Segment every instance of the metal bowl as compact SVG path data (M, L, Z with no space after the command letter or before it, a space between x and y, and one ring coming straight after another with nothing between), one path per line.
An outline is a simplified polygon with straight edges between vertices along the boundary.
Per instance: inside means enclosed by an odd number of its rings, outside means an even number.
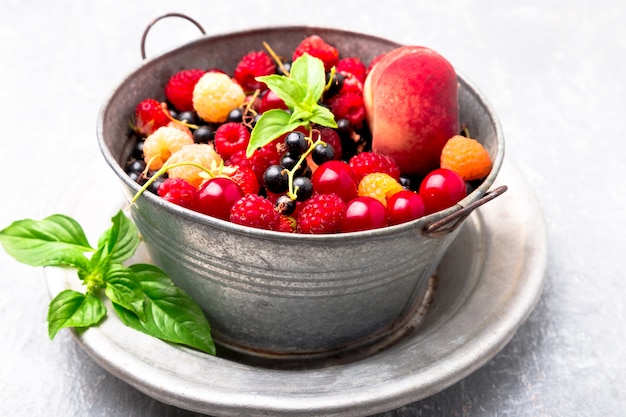
M131 215L142 235L153 262L163 268L178 285L192 296L204 310L211 324L216 343L223 348L255 357L291 359L323 358L361 351L373 351L389 344L418 324L420 308L428 297L429 282L445 251L457 235L460 226L473 207L484 202L501 166L504 155L504 139L496 115L476 88L459 75L460 120L487 149L493 161L492 172L477 188L456 206L411 222L376 230L328 235L287 234L244 227L187 210L145 192L130 208ZM268 42L279 55L289 55L303 38L316 33L338 48L342 56L358 56L366 63L379 54L400 46L391 41L359 33L316 27L274 27L201 38L145 62L122 81L104 104L99 115L97 133L103 157L124 185L129 200L140 188L124 171L123 166L133 146L128 137L128 124L136 104L146 97L163 98L163 88L170 75L181 69L218 67L232 73L240 57L249 51L262 49L262 41Z

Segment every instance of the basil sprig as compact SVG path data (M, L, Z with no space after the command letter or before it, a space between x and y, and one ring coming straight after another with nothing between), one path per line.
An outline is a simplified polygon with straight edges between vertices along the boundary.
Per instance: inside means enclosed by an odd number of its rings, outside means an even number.
M319 104L326 87L326 75L323 62L318 58L305 53L293 62L288 76L274 74L266 76L256 77L256 80L263 82L285 103L289 110L275 109L269 110L261 114L252 131L246 154L249 158L255 150L266 145L283 134L290 132L301 126L310 129L313 124L334 128L337 126L334 116L329 109Z
M165 273L154 265L136 264L128 266L124 264L135 252L140 242L139 235L135 225L120 210L112 219L112 226L101 235L96 248L91 247L83 230L76 220L66 215L54 214L40 221L28 219L19 220L0 231L0 241L7 253L20 262L32 266L65 267L75 269L85 288L84 292L68 289L61 292L51 300L48 312L48 332L51 339L63 328L75 328L79 330L98 325L105 317L108 311L102 298L107 297L111 302L114 310L124 324L132 328L165 341L194 348L210 354L215 354L215 346L211 336L210 327L201 309L192 299L173 283Z

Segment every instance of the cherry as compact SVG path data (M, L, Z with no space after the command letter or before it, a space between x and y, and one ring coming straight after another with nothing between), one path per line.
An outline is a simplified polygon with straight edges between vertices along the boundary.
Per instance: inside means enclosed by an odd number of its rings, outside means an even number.
M317 168L313 174L312 179L314 191L320 194L325 194L336 193L346 202L348 202L357 196L357 188L354 175L349 165L342 161L336 160L332 160L324 163Z
M266 94L264 94L259 105L259 113L263 113L269 110L276 109L280 109L287 110L288 108L284 102L276 93L271 90L267 90Z
M228 221L230 217L230 210L234 203L243 197L244 193L236 183L230 179L225 177L215 177L202 184L195 195L192 202L191 208L201 213Z
M351 232L375 229L387 226L388 218L387 211L382 203L376 199L367 196L363 196L352 199L347 205L341 223L340 230L344 232Z
M466 185L463 179L455 172L451 170L443 168L433 170L425 177L420 185L419 193L423 200L426 210L426 214L430 214L453 206L466 196Z
M422 197L414 191L404 190L393 194L387 201L387 209L389 217L389 225L395 225L417 219L425 215L425 206Z

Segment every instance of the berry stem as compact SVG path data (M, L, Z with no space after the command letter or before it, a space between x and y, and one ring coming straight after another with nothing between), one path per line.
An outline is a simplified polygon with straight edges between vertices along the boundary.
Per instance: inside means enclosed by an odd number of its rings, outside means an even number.
M267 42L263 41L263 45L270 55L275 61L285 76L289 77L289 72L282 62L282 61L278 56L273 50Z
M317 140L313 142L313 135L314 129L310 127L308 137L307 135L307 140L310 144L307 150L303 152L298 161L292 169L288 171L288 192L286 193L292 200L296 200L298 188L294 188L293 182L295 173L299 169L301 165L305 160L311 153L318 144L322 144L326 143L321 139L321 133Z
M178 123L191 129L195 130L199 128L199 126L188 122L176 119L171 115L169 111L165 102L161 102L161 107L166 116L173 122Z
M201 165L196 163L190 162L180 162L175 164L165 165L162 167L153 175L146 182L138 191L133 197L130 204L134 204L141 194L143 194L156 179L166 173L170 169L182 166L191 166L199 169L204 172L210 177L212 178L216 176L212 171Z

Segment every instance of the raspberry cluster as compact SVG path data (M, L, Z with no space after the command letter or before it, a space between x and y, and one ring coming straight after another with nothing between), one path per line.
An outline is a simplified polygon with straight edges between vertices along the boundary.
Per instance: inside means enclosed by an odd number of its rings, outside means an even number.
M146 97L135 109L133 134L136 138L136 147L127 164L127 173L136 181L170 202L192 210L245 226L283 232L316 234L361 231L403 223L453 205L465 196L469 182L487 174L489 167L482 154L481 167L477 170L458 153L481 153L472 141L470 152L459 151L467 145L456 140L444 156L446 166L418 179L403 176L393 158L372 152L363 99L363 84L374 62L367 66L357 57L341 57L338 50L314 34L303 40L289 59L279 58L270 50L253 51L242 57L231 75L222 69L184 69L172 75L164 88L165 101ZM275 74L288 76L291 63L305 53L322 61L326 75L326 85L320 103L332 112L338 128L314 126L309 130L300 127L284 134L250 154L246 152L255 124L263 113L276 109L289 111L288 106L257 77ZM454 167L462 167L463 172L472 172L472 176L464 178L454 171Z

